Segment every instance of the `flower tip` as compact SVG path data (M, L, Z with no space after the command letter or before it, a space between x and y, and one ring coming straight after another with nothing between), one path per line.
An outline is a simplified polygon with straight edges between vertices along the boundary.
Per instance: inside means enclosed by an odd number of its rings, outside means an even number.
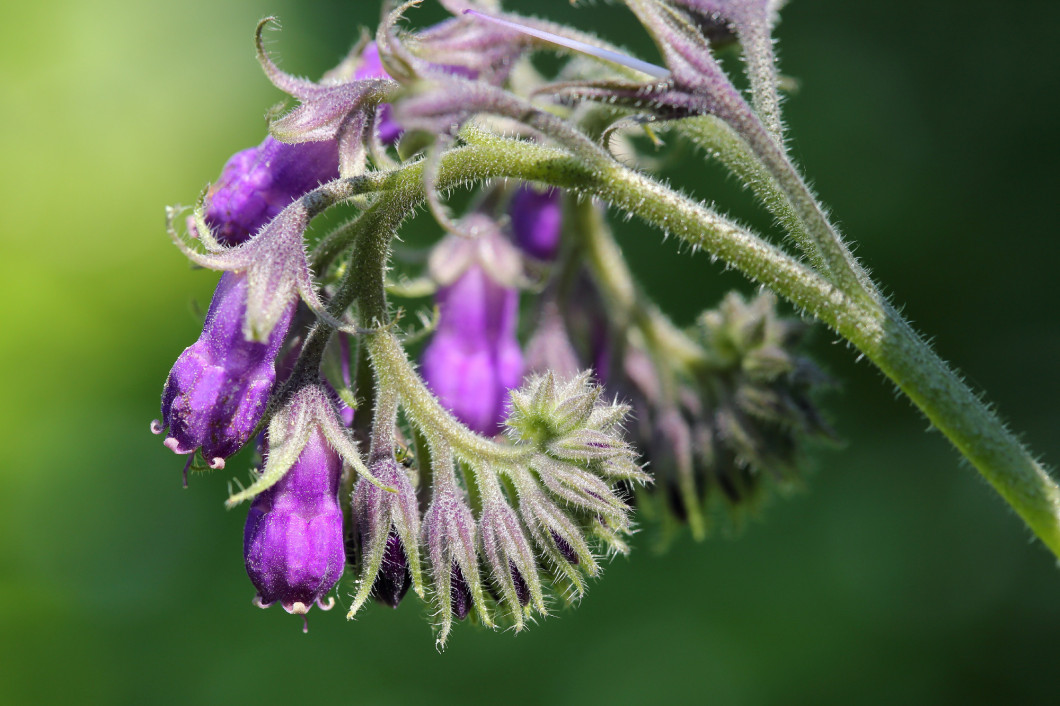
M174 437L170 436L165 439L163 443L164 446L176 454L181 455L190 453L194 450L188 450L182 449L179 441Z
M164 426L159 419L155 419L150 423L150 427L151 433L157 435L161 434L164 430Z
M208 464L211 469L217 470L224 469L225 465L225 460L221 457L213 457Z

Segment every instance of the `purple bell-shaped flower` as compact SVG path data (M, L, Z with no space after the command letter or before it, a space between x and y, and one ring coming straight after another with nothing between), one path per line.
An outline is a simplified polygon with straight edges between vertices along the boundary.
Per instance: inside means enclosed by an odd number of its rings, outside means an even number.
M219 179L207 192L204 217L214 236L222 245L233 246L244 242L275 217L292 201L328 181L338 178L338 149L335 140L287 144L268 136L259 146L238 152L228 160Z
M338 500L338 489L342 468L342 460L338 452L331 447L320 429L313 429L305 446L292 466L276 483L256 496L248 514L244 535L244 554L247 572L258 592L255 602L264 608L278 601L288 613L304 615L315 603L323 609L332 607L322 599L337 583L344 570L343 515Z
M522 250L532 257L544 261L551 261L556 257L560 244L562 225L562 203L561 192L554 188L541 190L525 183L517 189L512 198L508 208L515 241Z
M212 468L223 468L224 459L238 451L249 438L262 415L275 379L275 359L283 342L295 309L294 301L289 304L265 342L249 340L244 336L244 319L246 314L247 278L242 273L226 272L221 279L210 306L201 337L180 355L168 377L162 395L161 419L152 423L152 432L161 433L168 428L165 445L177 454L191 454L198 448Z
M471 216L463 222L470 228L478 228L482 234L473 241L451 236L441 243L432 256L431 271L440 286L435 299L440 311L437 331L423 354L421 371L424 379L446 407L473 431L489 435L497 434L504 419L508 391L520 384L523 371L523 356L516 334L518 311L518 291L513 285L519 274L519 255L491 221L482 216Z

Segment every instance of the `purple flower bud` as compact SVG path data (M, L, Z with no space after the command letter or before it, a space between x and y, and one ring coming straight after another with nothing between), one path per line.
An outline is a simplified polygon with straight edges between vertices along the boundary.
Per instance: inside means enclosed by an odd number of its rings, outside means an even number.
M459 567L456 561L453 561L451 569L451 579L450 597L452 609L452 613L460 620L465 620L473 604L473 597L472 592Z
M226 272L222 277L212 300L200 339L180 355L166 382L162 396L161 419L152 423L152 431L159 433L170 429L164 444L177 454L189 454L200 448L211 467L218 468L245 443L260 420L275 379L275 360L285 336L295 309L294 301L288 305L265 342L251 341L244 336L244 319L246 315L247 277L242 273Z
M269 136L257 147L241 151L232 156L226 164L218 181L212 185L207 195L205 219L215 238L224 245L237 245L245 241L276 216L291 202L325 182L338 178L338 147L334 140L286 145Z
M530 591L529 587L513 561L509 560L509 568L516 597L521 606L525 607L529 604L530 598Z
M424 535L435 584L435 597L440 623L439 644L444 644L448 636L453 615L460 620L465 619L473 606L478 606L480 618L485 625L493 625L492 621L482 604L483 600L482 587L479 575L477 549L478 543L475 519L455 486L452 466L437 469L433 498L424 518Z
M396 608L411 585L422 596L419 550L420 520L418 502L415 491L404 468L390 455L384 455L371 462L370 469L372 474L391 488L392 492L381 489L362 477L355 486L352 499L352 519L357 528L361 553L360 585L348 615L352 617L372 593L380 601Z
M423 354L422 371L424 379L447 408L473 431L488 435L496 434L504 418L508 390L520 384L523 366L522 353L515 335L519 293L514 289L497 285L479 265L470 267L453 285L439 289L436 300L440 311L438 330Z
M554 530L549 529L550 535L557 548L563 557L569 562L576 565L579 563L579 556L572 546L561 536Z
M323 609L330 608L322 599L336 585L344 570L343 515L337 498L343 460L330 445L319 428L314 428L305 446L292 466L276 483L256 496L249 512L244 532L244 551L247 573L258 591L256 603L264 608L278 601L288 613L304 614L316 603Z
M375 42L370 42L363 50L361 56L362 62L354 74L354 80L390 78L389 74L385 71L380 58L378 47ZM392 109L389 105L383 104L378 107L376 115L376 127L379 138L384 144L392 144L402 135L402 127L393 120L391 113Z
M550 261L555 258L559 247L562 228L562 204L561 193L558 189L550 188L541 191L529 185L523 185L513 194L509 209L515 241L524 252L540 260Z
M482 235L473 240L450 237L440 243L432 255L430 265L433 276L441 285L436 296L440 314L437 330L422 356L422 376L443 404L472 430L489 435L497 434L505 415L508 391L520 384L523 367L523 357L516 334L519 294L513 286L518 279L520 266L519 255L491 221L476 215L463 221L471 229L477 229Z
M517 514L500 498L485 503L480 521L482 544L491 569L494 583L502 598L508 605L517 629L522 627L521 608L532 600L539 612L546 615L534 552L526 538Z
M393 608L397 608L411 585L411 575L409 571L407 558L399 536L392 530L386 540L386 544L373 589L373 593L377 599Z

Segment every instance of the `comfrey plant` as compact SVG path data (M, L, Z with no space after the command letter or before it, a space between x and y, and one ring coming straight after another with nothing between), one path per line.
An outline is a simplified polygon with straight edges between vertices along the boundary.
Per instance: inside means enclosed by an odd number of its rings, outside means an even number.
M272 120L262 145L233 155L179 234L178 209L169 209L169 231L176 245L197 265L223 272L198 341L181 353L163 388L161 416L151 427L190 469L222 469L233 454L253 442L261 461L249 484L227 500L229 508L249 500L243 552L258 604L301 614L342 601L353 618L373 599L396 608L410 589L429 604L441 647L456 620L515 627L581 596L607 554L628 552L634 507L663 539L684 526L701 539L718 517L742 518L770 488L782 488L796 477L805 439L832 437L814 395L828 380L799 348L810 321L821 321L874 362L985 477L1051 551L1060 556L1060 494L1054 481L993 413L905 322L852 254L786 151L772 35L780 0L622 0L658 45L665 67L643 62L595 37L546 21L508 14L491 1L441 0L451 19L414 32L404 17L418 2L386 8L380 26L319 82L281 71L262 46L266 19L257 28L258 57L269 79L298 103ZM704 249L762 286L753 298L731 293L687 328L676 325L635 281L607 221L612 213L634 216L695 250ZM628 139L639 134L701 148L745 182L791 238L775 244L651 176L657 159ZM429 252L392 248L401 227L424 204L439 234ZM313 218L335 207L353 213L348 221L326 233L310 233ZM738 54L749 85L749 99L717 60L721 51ZM528 58L541 50L566 56L556 76L542 76ZM442 195L471 191L463 213L453 214ZM793 303L803 320L777 313L777 296ZM420 311L425 327L406 326L405 308Z

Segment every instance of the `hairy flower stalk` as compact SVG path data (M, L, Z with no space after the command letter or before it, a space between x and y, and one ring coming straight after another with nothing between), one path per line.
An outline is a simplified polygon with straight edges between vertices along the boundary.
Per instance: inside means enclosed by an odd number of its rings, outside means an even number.
M702 248L837 332L875 363L970 460L1056 555L1060 556L1060 490L1046 471L884 298L853 257L794 167L784 145L771 36L778 0L625 0L662 52L665 70L628 56L603 41L562 26L504 13L495 3L443 0L454 18L420 31L397 29L411 2L388 13L374 35L318 83L293 77L276 67L256 34L259 59L269 79L299 102L273 121L265 143L234 156L192 219L191 240L178 236L169 210L169 235L193 263L223 272L200 338L180 356L165 385L161 419L151 425L171 449L218 468L263 428L264 467L226 505L252 501L243 541L247 570L262 605L278 602L294 614L324 603L348 563L355 577L350 617L375 600L397 608L412 591L430 603L440 648L458 621L520 629L532 618L578 600L606 554L628 552L634 501L647 521L680 520L702 537L713 506L742 507L771 479L782 484L794 475L801 438L830 436L811 394L826 380L797 347L807 324L778 316L774 294L729 295L683 330L639 288L605 222L610 211L633 215L694 249ZM792 254L653 178L651 157L633 152L620 163L606 148L609 134L657 119L702 147L750 184L803 254ZM429 320L416 298L432 292L439 311L419 371L409 362L424 336L408 331L387 300L388 282L424 282L400 295ZM424 204L447 233L425 258L390 249L404 222ZM305 237L316 215L341 204L361 211L306 252ZM738 42L753 95L747 103L713 53ZM553 76L541 76L526 57L545 47L578 57ZM449 216L438 195L482 186L466 213ZM581 108L586 103L607 103L611 110ZM562 99L544 110L542 96ZM285 357L279 386L274 366ZM371 444L363 457L354 439Z

